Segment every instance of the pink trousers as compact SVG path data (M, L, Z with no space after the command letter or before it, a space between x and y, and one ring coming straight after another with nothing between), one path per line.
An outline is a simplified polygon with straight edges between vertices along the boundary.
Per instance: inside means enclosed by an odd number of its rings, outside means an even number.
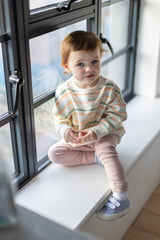
M97 141L93 143L87 144L82 146L74 147L67 143L63 140L58 141L58 142L49 148L48 155L50 160L55 163L61 164L65 166L73 166L85 164L91 164L95 163L95 155L96 155L103 165L110 185L111 190L114 192L118 192L127 191L128 185L125 175L123 167L119 159L116 149L116 147L118 143L118 137L115 135L111 134L103 137Z

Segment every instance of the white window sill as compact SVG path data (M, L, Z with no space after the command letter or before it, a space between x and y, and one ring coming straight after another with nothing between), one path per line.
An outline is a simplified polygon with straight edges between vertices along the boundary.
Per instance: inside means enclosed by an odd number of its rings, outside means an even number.
M93 213L104 200L109 193L109 188L106 176L102 166L94 165L71 167L65 167L54 164L51 164L21 190L16 195L16 202L20 205L33 211L49 219L59 223L71 229L79 228ZM121 160L127 173L131 169L146 149L160 132L160 99L148 99L141 97L136 97L127 105L128 119L125 124L126 130L126 134L117 148Z

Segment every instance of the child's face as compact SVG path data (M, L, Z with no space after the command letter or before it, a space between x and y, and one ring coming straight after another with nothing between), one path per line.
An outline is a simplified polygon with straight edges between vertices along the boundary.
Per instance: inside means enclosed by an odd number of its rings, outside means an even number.
M100 52L99 48L98 48L91 52L90 52L82 50L76 51L71 51L68 62L69 63L64 66L67 71L72 73L74 77L74 80L77 85L82 88L90 88L95 86L98 82L100 71L100 61L101 59Z

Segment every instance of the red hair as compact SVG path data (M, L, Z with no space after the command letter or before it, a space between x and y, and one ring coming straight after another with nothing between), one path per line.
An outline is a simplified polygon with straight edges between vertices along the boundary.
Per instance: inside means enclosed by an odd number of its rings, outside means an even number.
M92 32L82 31L74 31L66 36L63 40L61 44L61 62L62 66L63 66L68 63L68 61L71 51L75 51L82 50L89 51L89 52L93 51L97 48L99 48L101 57L104 51L105 51L102 45L102 43L98 36Z

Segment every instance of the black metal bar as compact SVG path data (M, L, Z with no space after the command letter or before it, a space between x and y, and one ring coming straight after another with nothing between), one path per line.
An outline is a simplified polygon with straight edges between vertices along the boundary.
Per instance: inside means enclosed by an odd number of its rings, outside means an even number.
M102 5L101 1L97 0L95 2L96 6L95 7L95 33L99 36L100 36L101 28L101 16L102 12L101 14L102 9Z
M129 50L127 56L127 68L126 79L125 84L126 82L126 89L127 89L131 92L129 93L128 94L127 99L130 99L134 96L134 81L135 71L136 55L137 43L138 25L139 19L140 5L140 1L138 0L133 0L135 1L130 1L129 21L128 32L128 45L129 43L131 47L132 46ZM130 98L129 97L130 95Z
M3 123L7 121L10 123L10 129L12 145L14 161L16 176L19 175L19 176L16 180L23 182L24 180L28 178L28 167L26 159L27 159L27 155L25 138L24 123L24 119L22 115L24 108L21 103L22 103L22 93L20 96L20 104L18 107L18 115L14 117L12 112L14 108L14 104L12 100L15 99L15 89L12 88L10 82L8 81L10 73L17 69L21 69L19 50L23 38L18 39L18 31L23 32L25 27L19 28L18 26L18 22L16 18L17 14L19 17L19 13L24 15L24 12L18 11L16 4L21 4L21 1L5 0L7 1L3 1L4 5L4 11L5 21L4 21L7 31L11 36L12 41L8 41L3 43L3 53L4 59L5 75L7 90L7 97L8 107L10 114L10 118L4 119ZM23 22L22 19L18 21L21 23ZM12 95L14 96L12 99Z
M38 160L38 172L42 171L45 167L49 165L51 162L48 158L48 155L44 156L39 162Z
M49 92L48 94L46 93L42 95L37 97L37 98L34 99L34 109L35 109L46 102L47 101L53 98L54 98L55 94L55 92Z
M115 53L114 52L114 56L113 54L112 56L105 59L104 58L101 64L103 66L108 63L120 56L126 53L126 55L128 51L132 49L132 47L133 46L129 45L128 46Z
M33 104L32 87L30 71L29 52L28 31L29 10L28 1L22 0L20 1L14 1L13 3L15 7L15 12L17 32L17 37L19 64L19 68L21 72L21 74L26 81L24 86L22 89L21 93L20 110L18 114L19 118L20 123L21 122L23 129L20 133L21 135L20 136L23 142L22 143L26 149L26 155L22 152L24 160L26 161L22 164L25 164L26 177L29 178L34 175L37 171L37 160L36 151L35 134L35 130L33 112Z
M7 33L4 33L0 34L0 42L4 42L10 40L11 39L9 35Z
M11 121L13 117L13 113L6 113L0 116L0 127L2 127L7 124Z

